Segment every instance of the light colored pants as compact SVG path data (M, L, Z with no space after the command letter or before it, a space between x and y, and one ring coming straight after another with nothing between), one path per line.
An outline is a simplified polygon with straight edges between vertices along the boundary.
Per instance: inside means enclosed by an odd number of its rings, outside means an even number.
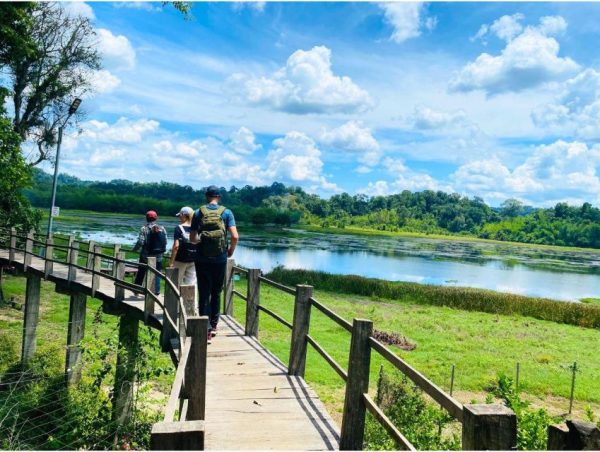
M179 270L178 274L179 282L178 280L179 285L185 284L186 285L195 285L197 284L195 267L194 262L183 262L175 261L173 266Z

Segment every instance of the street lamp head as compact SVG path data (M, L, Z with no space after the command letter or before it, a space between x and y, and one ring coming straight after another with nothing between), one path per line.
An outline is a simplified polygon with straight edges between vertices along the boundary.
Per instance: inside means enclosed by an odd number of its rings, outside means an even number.
M80 98L75 98L69 108L68 114L71 115L75 113L82 102Z

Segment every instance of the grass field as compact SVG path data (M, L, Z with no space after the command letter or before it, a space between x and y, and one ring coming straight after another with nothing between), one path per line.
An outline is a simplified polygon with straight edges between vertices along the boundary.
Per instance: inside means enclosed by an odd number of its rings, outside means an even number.
M597 352L600 330L555 323L518 315L501 315L467 311L440 306L430 306L408 301L395 301L316 290L315 298L346 319L365 318L372 320L377 330L402 334L417 347L412 351L402 351L393 347L403 358L445 390L449 390L452 364L456 366L454 389L456 397L465 404L474 399L483 404L487 390L501 372L515 377L517 361L520 365L520 386L526 396L556 414L565 413L568 409L571 375L568 366L576 361L579 369L575 389L575 412L582 418L587 404L600 415L600 357ZM332 411L338 415L342 410L344 383L322 358L309 346L306 377ZM346 369L350 334L313 308L311 316L310 334ZM262 312L260 318L260 340L286 364L288 359L290 334L289 330ZM293 297L262 284L261 289L261 303L291 322L293 315ZM371 366L371 380L373 389L382 359L374 353ZM243 324L245 310L244 302L236 296L234 316ZM236 290L245 293L246 282L242 280L236 283Z

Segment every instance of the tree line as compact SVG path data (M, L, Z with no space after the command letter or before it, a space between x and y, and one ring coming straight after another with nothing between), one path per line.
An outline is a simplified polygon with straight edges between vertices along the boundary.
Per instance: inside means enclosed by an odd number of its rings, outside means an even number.
M301 188L276 182L267 186L221 187L223 204L233 209L238 221L259 225L272 224L282 226L298 224L340 228L354 227L396 232L402 231L432 234L456 234L491 239L543 244L600 248L600 210L587 202L579 207L560 202L551 208L533 208L513 199L507 199L500 207L492 208L479 197L472 198L455 193L428 190L414 193L407 190L400 193L384 196L337 194L327 199L306 192ZM85 209L98 211L142 214L151 208L161 215L171 215L185 205L196 208L204 201L204 190L167 182L147 183L118 180L107 182L83 181L75 177L62 174L59 178L57 204L65 209ZM46 207L50 204L51 176L34 167L31 187L23 191L34 206Z

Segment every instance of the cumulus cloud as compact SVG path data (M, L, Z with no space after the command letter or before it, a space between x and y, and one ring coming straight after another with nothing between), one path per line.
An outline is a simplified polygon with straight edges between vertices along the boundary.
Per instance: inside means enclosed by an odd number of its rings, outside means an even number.
M367 186L358 190L359 193L363 193L371 196L386 195L400 192L404 190L416 191L431 190L453 191L452 187L437 180L426 173L413 170L406 166L402 159L389 158L383 159L383 168L394 178L391 182L383 180L369 182Z
M153 132L159 127L159 123L153 120L143 119L132 121L126 118L122 117L116 123L109 125L108 123L96 120L91 120L83 125L83 136L95 140L102 142L133 143L137 143L141 142L145 134Z
M421 130L434 130L452 127L463 127L469 125L471 121L468 121L466 113L462 110L459 110L451 112L436 110L425 106L419 105L415 107L414 112L408 119L409 124L416 129Z
M275 148L268 153L267 160L267 165L266 174L275 180L296 184L300 182L309 182L309 188L313 190L322 189L328 191L338 191L339 189L335 184L328 182L322 173L323 165L321 158L321 153L313 139L300 132L293 131L287 133L284 137L274 140L273 144Z
M373 101L367 92L359 87L347 76L338 76L333 73L331 61L331 50L323 46L316 46L309 50L298 50L289 57L285 66L281 68L270 77L254 77L246 74L238 73L234 74L227 79L225 88L234 99L240 102L255 106L265 106L274 110L297 114L318 113L350 113L363 112L373 107Z
M359 121L350 121L335 129L322 131L319 139L322 144L348 152L353 153L358 155L358 161L369 167L377 164L381 156L381 150L379 144L372 134L370 129L366 127Z
M562 17L549 16L541 18L538 26L529 26L520 31L519 17L511 16L503 16L484 32L477 33L484 35L490 31L508 42L506 46L497 57L484 52L473 61L469 63L456 74L449 84L450 91L463 92L481 90L490 95L513 91L519 91L541 85L548 82L563 80L579 69L578 64L570 58L559 56L560 45L553 36L564 31L568 25Z
M103 63L108 67L131 69L135 66L136 55L132 45L124 35L114 35L109 29L100 28L96 30L98 38L98 48L103 56Z
M600 182L598 171L600 164L600 145L589 146L581 142L568 142L560 140L552 144L538 146L524 162L511 170L497 158L470 162L460 167L451 177L457 189L474 194L483 195L490 199L502 200L512 196L521 198L527 197L538 202L549 199L558 200L568 198L599 198Z
M532 112L532 120L537 127L564 134L571 134L583 138L595 139L600 138L600 72L593 69L587 69L563 84L554 102L539 107Z
M384 12L386 22L392 26L394 30L390 38L393 42L402 43L410 39L420 36L423 29L432 30L437 24L437 19L434 17L428 17L425 5L421 2L390 2L378 4Z
M233 132L230 136L229 147L234 151L240 154L250 154L255 151L261 148L260 144L255 143L255 136L253 132L247 128L242 126L237 131Z
M61 3L62 8L66 11L72 16L80 16L85 17L91 19L95 19L95 16L92 7L86 3L82 1L70 1Z
M122 2L114 2L113 5L116 8L121 8L134 9L151 12L158 12L163 10L157 6L153 2L147 1L132 1L130 2L124 1Z
M121 84L121 80L107 70L101 69L102 70L93 71L89 74L88 79L90 83L92 91L95 93L106 93L112 91L116 88Z
M494 21L491 25L485 24L482 25L477 33L471 40L479 39L483 39L488 33L492 33L502 40L509 41L522 32L523 28L522 24L520 22L524 19L524 15L520 13L512 15L505 15Z

